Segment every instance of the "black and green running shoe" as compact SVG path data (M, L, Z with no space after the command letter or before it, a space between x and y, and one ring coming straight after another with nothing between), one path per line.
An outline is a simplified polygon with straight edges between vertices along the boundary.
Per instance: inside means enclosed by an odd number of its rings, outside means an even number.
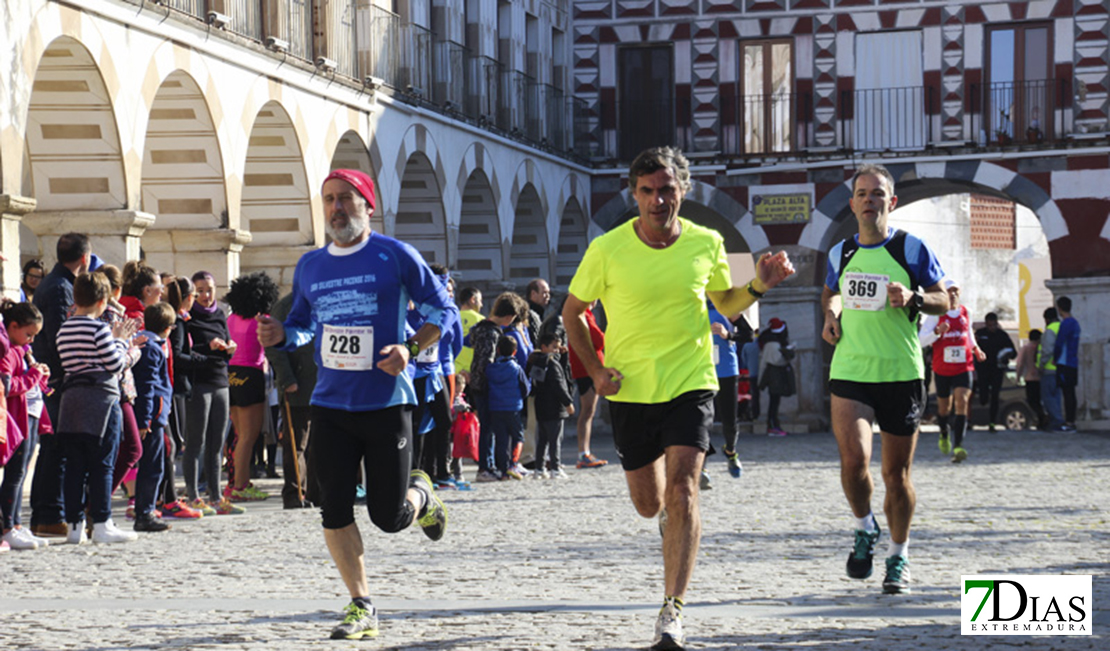
M343 621L331 630L330 639L345 639L354 640L366 637L374 637L378 635L378 620L376 609L371 605L369 609L361 607L353 601L344 608L346 615Z
M897 555L886 558L886 575L883 582L883 592L889 594L906 594L910 592L910 584L911 578L908 560L905 556Z
M413 470L410 474L410 485L426 494L426 502L422 514L418 516L418 522L426 536L432 540L440 540L445 532L448 520L446 507L437 495L431 480L426 473L420 470Z
M881 531L876 522L876 531L856 530L853 550L850 554L847 561L847 573L850 578L859 579L866 579L872 574L874 549L881 535Z

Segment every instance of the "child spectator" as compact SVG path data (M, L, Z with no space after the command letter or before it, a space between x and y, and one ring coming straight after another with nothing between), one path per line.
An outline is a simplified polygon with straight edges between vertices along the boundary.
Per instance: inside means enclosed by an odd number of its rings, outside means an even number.
M185 410L192 387L192 370L207 363L208 358L193 351L187 329L187 322L195 297L195 287L188 277L181 277L172 281L166 289L167 302L174 311L175 319L168 338L173 402L169 417L169 432L162 491L163 506L161 510L165 517L193 519L208 515L215 515L215 510L204 502L203 508L192 508L186 499L178 497L174 483L175 450L183 450L186 433Z
M521 480L527 472L519 463L519 457L523 447L524 433L522 417L524 402L530 391L530 383L523 370L514 358L517 351L517 341L509 335L503 335L497 340L497 359L485 369L488 392L490 424L494 440L496 469L501 479L510 478Z
M93 523L93 541L99 543L129 542L136 539L136 534L118 529L112 521L110 498L112 475L120 438L121 424L118 375L124 368L129 339L135 329L134 321L121 321L111 326L98 319L106 309L111 290L109 282L104 273L81 273L74 281L73 292L75 313L59 329L56 340L58 358L65 373L56 431L66 459L64 479L67 544L81 544L87 541L84 522L86 505ZM136 339L136 346L144 342Z
M0 377L6 390L9 429L7 433L9 447L15 445L14 450L4 466L3 481L0 485L0 523L3 535L1 539L13 549L35 549L48 546L47 539L37 537L22 526L20 511L23 495L23 486L29 462L38 443L38 418L30 418L28 412L27 393L35 388L45 389L49 375L49 368L43 364L28 364L26 358L30 349L30 344L42 327L42 314L29 302L16 303L6 299L0 308L10 345L8 352L0 361ZM16 436L22 436L22 442L15 446Z
M146 328L140 336L147 338L141 356L133 369L137 394L134 406L143 448L142 456L139 462L136 486L134 530L142 532L160 532L171 527L155 515L154 511L165 468L164 458L165 450L164 436L169 423L169 415L172 403L172 390L167 359L166 340L176 320L173 308L167 303L158 303L145 308L143 317Z
M539 348L530 355L527 365L527 375L534 389L536 417L536 444L535 455L536 463L535 478L566 478L561 466L561 445L564 427L564 420L575 413L572 397L564 370L557 356L561 348L560 338L553 332L539 334L538 344ZM544 463L544 451L549 452L545 472Z

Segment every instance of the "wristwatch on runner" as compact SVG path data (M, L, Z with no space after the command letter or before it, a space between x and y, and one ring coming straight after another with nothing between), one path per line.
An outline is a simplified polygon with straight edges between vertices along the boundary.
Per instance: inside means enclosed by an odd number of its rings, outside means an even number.
M921 310L924 305L924 294L918 290L914 290L913 297L910 302L910 307L916 310Z
M421 353L421 349L418 343L414 340L409 340L404 343L410 354L410 359L414 359Z

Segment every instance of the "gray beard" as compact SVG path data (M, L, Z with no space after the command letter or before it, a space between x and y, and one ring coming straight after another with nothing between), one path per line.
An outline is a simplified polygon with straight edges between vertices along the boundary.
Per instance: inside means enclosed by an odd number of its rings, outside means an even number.
M346 226L340 229L334 228L329 220L325 226L325 230L328 236L334 241L340 244L349 244L356 240L360 235L369 228L369 220L358 217L350 217Z

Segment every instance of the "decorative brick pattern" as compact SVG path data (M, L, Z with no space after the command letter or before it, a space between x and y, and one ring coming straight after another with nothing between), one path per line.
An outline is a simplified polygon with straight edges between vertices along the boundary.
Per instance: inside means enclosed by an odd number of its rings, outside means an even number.
M1110 97L1107 92L1110 88L1110 51L1107 46L1110 41L1110 11L1105 0L1074 0L1075 22L1074 74L1076 87L1075 128L1078 133L1096 133L1110 130Z
M964 116L964 104L966 93L964 74L964 9L960 6L944 6L942 10L941 43L941 81L942 87L941 110L941 138L945 141L959 141L965 139Z
M691 80L692 84L691 111L692 116L691 123L692 137L697 151L715 150L719 148L720 126L720 108L717 24L713 21L695 22L691 56Z
M1012 201L973 193L970 198L970 240L972 249L995 249L1012 250L1016 249L1016 208Z
M829 147L837 145L837 113L836 14L822 14L813 17L814 39L814 77L813 81L814 103L814 141L818 147Z

